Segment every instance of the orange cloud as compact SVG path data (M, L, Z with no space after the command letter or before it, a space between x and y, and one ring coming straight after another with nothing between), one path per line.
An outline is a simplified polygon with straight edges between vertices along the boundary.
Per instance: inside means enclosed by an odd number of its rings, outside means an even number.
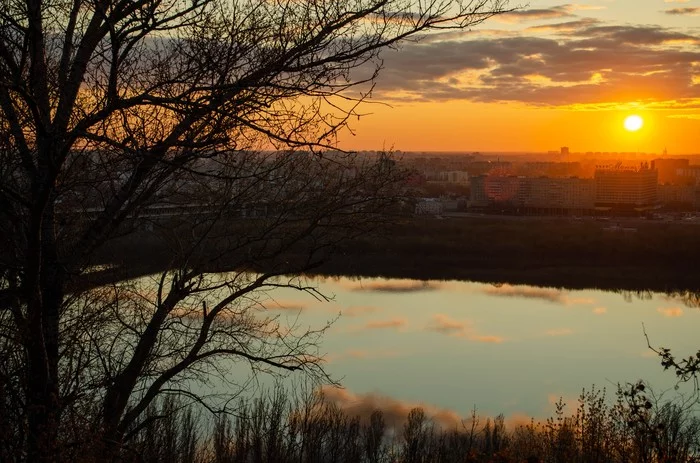
M363 326L368 329L398 329L403 327L407 325L407 320L403 318L393 318L386 320L381 320L369 322Z
M599 315L601 315L607 313L607 308L605 307L597 307L593 309L593 313Z
M504 342L505 338L498 336L485 336L477 335L470 338L472 340L484 343L494 343L498 344Z
M301 312L306 310L310 307L304 302L293 300L289 300L275 299L263 305L270 310L284 311Z
M561 290L549 288L542 288L527 286L515 286L504 284L503 285L484 288L483 292L488 295L519 298L540 299L555 303L565 303L566 301L564 293Z
M444 314L435 314L432 321L425 329L449 336L466 338L472 341L487 343L501 343L505 340L503 337L491 335L482 335L476 332L471 321L461 321L455 320Z
M661 307L656 310L665 317L675 318L676 317L681 317L683 314L683 309L679 307L661 308Z
M351 291L364 292L377 292L400 293L420 292L425 291L431 291L439 289L440 285L434 282L414 280L384 280L386 281L352 282L343 284L344 288Z
M382 411L386 424L395 429L400 428L404 425L411 410L418 407L422 408L428 418L438 425L444 428L453 428L461 425L463 419L455 411L426 404L415 402L402 401L391 397L372 393L366 394L355 394L347 390L330 386L321 386L321 392L326 400L336 405L351 416L358 416L363 420L367 420L375 410Z
M350 416L357 416L363 421L368 421L372 413L378 410L382 412L385 422L389 428L401 429L404 425L411 410L421 408L429 420L436 425L444 429L470 427L472 422L472 416L462 418L459 413L453 410L424 403L400 400L392 397L375 393L357 394L346 389L329 386L322 386L319 391L325 400L337 406ZM516 413L506 418L506 425L510 427L532 424L532 418L520 413ZM477 430L481 430L487 421L487 417L476 416Z
M469 327L469 322L462 322L451 319L447 316L442 314L437 314L433 316L433 323L428 326L428 329L443 334L457 336L465 336Z

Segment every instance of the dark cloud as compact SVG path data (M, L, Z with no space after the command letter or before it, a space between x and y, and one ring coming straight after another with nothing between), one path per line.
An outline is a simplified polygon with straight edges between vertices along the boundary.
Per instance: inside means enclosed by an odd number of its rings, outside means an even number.
M581 18L583 19L552 24L548 24L528 27L525 31L531 33L554 32L571 32L594 26L600 24L599 20L592 18Z
M570 5L562 5L549 8L518 10L497 16L496 19L503 22L520 22L535 21L547 19L554 19L574 16L570 13L574 8Z
M671 15L696 15L700 14L700 7L686 7L682 8L674 8L665 10L665 13Z
M565 304L567 299L566 293L562 292L561 290L550 288L542 288L526 286L521 286L501 285L503 286L485 287L483 290L484 293L489 295L496 296L509 297L544 300L549 302Z
M439 41L411 44L396 52L385 55L385 67L378 86L380 98L423 101L461 99L483 102L516 101L537 105L599 104L608 102L685 100L691 106L696 106L694 99L700 98L700 85L695 84L700 73L700 37L656 26L604 26L595 21L577 21L553 26L562 37L536 37L531 35Z
M352 291L363 292L376 292L399 293L404 293L428 291L439 289L439 285L427 281L397 280L396 281L376 282L362 282L346 285L346 288Z

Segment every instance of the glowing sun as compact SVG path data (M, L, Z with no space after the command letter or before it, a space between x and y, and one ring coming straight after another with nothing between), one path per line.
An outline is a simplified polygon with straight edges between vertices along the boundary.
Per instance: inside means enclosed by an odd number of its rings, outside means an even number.
M643 120L640 116L636 115L630 115L625 119L624 124L625 129L632 132L637 131L642 128L643 124Z

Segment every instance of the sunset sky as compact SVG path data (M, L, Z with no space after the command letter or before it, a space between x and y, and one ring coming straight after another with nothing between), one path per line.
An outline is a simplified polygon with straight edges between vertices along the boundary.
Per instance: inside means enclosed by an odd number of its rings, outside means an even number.
M531 0L527 8L491 19L471 31L442 33L384 54L385 66L372 98L385 104L366 104L362 109L365 115L350 125L354 132L341 135L340 146L345 149L371 150L390 148L407 151L503 151L543 152L569 146L572 152L615 151L661 153L667 147L669 154L700 153L700 0L581 0L576 3ZM637 132L627 132L622 125L626 117L634 113L643 117L645 126Z

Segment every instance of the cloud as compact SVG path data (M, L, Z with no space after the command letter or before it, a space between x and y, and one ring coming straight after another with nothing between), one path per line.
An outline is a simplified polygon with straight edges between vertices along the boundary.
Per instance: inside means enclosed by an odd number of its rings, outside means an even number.
M461 321L453 319L446 315L442 314L434 314L431 322L426 326L426 330L435 332L449 336L466 338L471 341L486 343L501 343L505 340L502 336L486 335L482 335L476 332L471 321Z
M467 331L470 326L467 322L462 322L454 320L443 314L437 314L433 316L433 322L428 326L428 330L437 332L443 334L455 336L465 336Z
M385 68L379 78L377 98L398 101L440 101L461 99L477 102L503 102L514 101L532 105L563 106L579 109L574 105L601 105L630 102L656 102L655 109L675 108L679 105L695 108L700 107L700 86L692 83L698 72L696 63L700 62L700 35L656 26L609 25L591 19L548 25L559 37L536 36L525 31L519 36L487 37L476 36L408 44L398 52L388 52L383 55Z
M389 396L376 393L357 394L345 389L326 385L321 387L319 391L327 402L333 404L350 416L359 417L362 422L367 422L374 411L381 411L387 427L395 432L401 430L407 421L410 411L416 408L421 408L429 420L437 426L446 429L452 429L456 427L469 429L475 417L476 432L481 432L487 421L487 417L479 416L462 417L459 413L454 410L420 402L401 400ZM532 424L532 418L522 414L517 413L505 418L506 426L513 428L519 426Z
M398 329L403 327L407 325L407 320L402 318L393 318L391 319L383 320L379 320L366 323L364 326L365 329Z
M304 302L293 300L273 299L269 303L265 303L264 306L270 310L284 311L301 312L306 310L310 307Z
M679 307L675 307L663 308L661 307L657 309L659 313L666 317L674 318L683 316L683 309Z
M598 315L602 315L608 312L606 307L597 307L593 309L593 313Z
M380 311L380 308L373 306L353 306L341 310L341 315L349 317L357 317L372 314Z
M500 336L494 336L472 335L469 339L473 341L484 343L492 343L499 344L505 341L505 338L504 338Z
M519 23L564 18L574 16L574 11L585 10L600 10L607 7L601 6L578 4L566 4L547 8L529 9L518 10L511 12L495 16L493 20L506 23Z
M559 23L534 26L529 27L524 31L539 33L546 32L567 33L601 24L599 20L592 18L584 18L577 20Z
M515 286L504 284L505 285L484 288L483 293L494 296L534 299L539 299L554 303L566 303L567 299L564 292L560 290L548 288L542 288L526 286Z
M565 395L553 393L549 393L547 396L547 400L548 404L553 406L559 403L562 403L566 405L568 410L573 410L573 409L579 401L579 397L570 395Z
M679 303L683 304L686 308L700 308L700 292L690 291L682 291L663 295L663 299L669 302L675 303Z
M494 20L506 23L520 23L524 22L567 17L571 17L573 8L569 5L562 5L548 8L522 10L518 10L500 15L494 17Z
M387 280L385 281L376 281L362 282L364 281L346 283L342 286L347 290L359 292L376 292L399 293L404 293L430 291L436 290L440 288L439 284L433 282L413 280Z
M664 0L666 4L667 3L687 3L691 0Z
M334 404L351 416L359 416L362 421L368 420L372 413L379 409L382 413L385 421L390 428L399 429L404 425L411 410L418 407L422 408L428 418L432 420L435 424L444 428L453 428L462 424L462 418L455 411L426 404L414 402L402 401L391 397L373 393L365 394L355 394L347 390L329 386L322 386L321 391L325 399Z
M692 16L700 14L700 7L685 7L683 8L674 8L665 10L665 13L671 15L688 15Z
M546 335L554 337L567 336L573 334L573 330L569 328L561 328L559 329L553 329L546 331Z

